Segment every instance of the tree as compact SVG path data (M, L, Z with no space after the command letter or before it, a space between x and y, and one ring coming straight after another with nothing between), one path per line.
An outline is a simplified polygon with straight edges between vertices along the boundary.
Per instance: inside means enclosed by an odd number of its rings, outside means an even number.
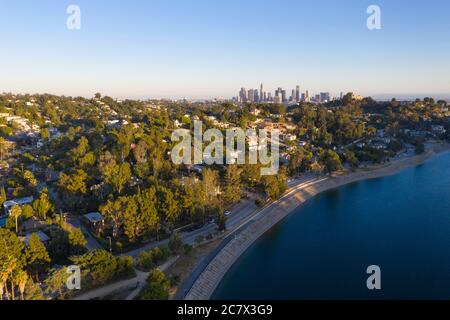
M227 218L224 213L223 210L220 210L217 220L218 230L221 231L226 231L226 226Z
M180 235L177 233L172 236L168 244L169 249L171 250L172 254L177 254L181 252L183 248L183 241Z
M160 219L157 211L156 204L157 204L156 191L154 188L149 188L141 193L139 196L139 202L138 200L139 208L139 222L142 226L144 232L156 232L157 238L161 226Z
M140 140L133 150L133 154L135 159L137 163L143 163L147 162L148 158L148 151L149 149L148 144L144 141L146 140Z
M27 268L30 273L36 275L36 281L40 282L39 281L39 273L43 272L47 270L51 262L49 255L45 246L42 242L37 234L32 234L30 237L28 246L26 248L25 252L27 263Z
M114 238L118 238L117 237L119 233L119 228L122 226L123 222L123 218L122 203L124 202L119 199L115 201L113 200L109 200L106 204L101 207L100 211L105 217L107 219L112 222L113 226L113 234L112 234Z
M297 174L301 172L303 162L305 158L305 156L302 148L298 150L296 150L291 156L291 158L289 162L289 169L291 174L293 175Z
M84 283L87 283L91 286L103 285L114 278L116 274L117 265L117 261L115 257L110 253L104 250L94 250L82 256L76 256L71 258L72 263L80 267L82 274L82 279Z
M34 188L37 186L38 182L34 175L31 171L27 170L25 170L23 174L23 178L26 183L31 187Z
M133 196L129 197L122 197L123 203L124 230L125 234L132 243L136 242L141 235L142 235L143 227L140 223L138 213L139 208L137 201L136 201L138 197Z
M176 200L172 191L165 187L161 186L157 188L157 195L158 205L157 203L158 212L162 215L169 226L173 228L181 213L177 200Z
M154 269L150 274L147 280L147 284L143 291L142 296L142 300L167 300L169 297L169 293L170 285L169 281L165 277L164 273L157 269Z
M348 163L349 163L351 168L354 169L358 168L359 164L359 161L354 152L347 150L345 152L345 158Z
M49 235L51 239L48 244L48 252L50 256L52 261L58 264L63 264L68 261L66 260L70 254L70 245L67 232L59 228L55 227L49 231Z
M206 200L207 204L212 204L216 198L217 195L219 191L219 177L218 172L207 168L203 170L203 178L204 190L206 194Z
M322 152L321 157L321 161L324 163L326 172L330 174L336 171L338 171L342 169L342 163L340 158L338 154L335 152L331 150L327 150Z
M40 136L41 134L41 139L44 141L48 141L50 138L50 134L48 129L47 128L43 128L42 130L41 128Z
M53 214L54 210L54 206L50 201L48 197L48 190L44 189L41 194L39 198L33 202L33 208L35 212L41 220L47 220L48 214L52 212Z
M82 200L87 191L86 181L88 177L85 171L79 169L74 173L70 175L63 173L60 174L58 185L60 192L64 198L64 203L72 209L79 208L80 205L83 204Z
M7 299L15 300L15 292L16 276L22 270L25 265L24 245L17 235L8 230L0 228L0 276L2 291L6 293ZM8 280L11 288L8 288Z
M264 176L262 180L263 180L263 182L265 193L270 199L275 200L279 199L283 193L287 190L287 186L285 180L285 178L283 174L279 173L278 175Z
M10 210L10 215L15 221L15 226L16 234L20 233L19 232L19 221L18 223L19 218L22 214L22 210L20 206L18 205L14 205Z
M25 288L29 278L28 274L25 271L21 270L17 273L15 280L17 285L18 285L19 291L21 295L21 299L24 300L24 296Z
M48 294L53 294L57 293L58 294L60 298L64 298L65 290L68 277L67 268L63 267L63 268L56 269L52 269L49 274L45 281L46 287L47 285L47 290L46 290Z
M0 206L1 208L3 204L7 199L4 187L3 186L0 190Z
M124 164L116 165L114 166L110 174L107 178L106 182L110 184L116 191L119 194L121 194L125 185L130 181L131 177L131 169L129 164L127 163L122 163Z
M4 138L2 137L0 137L0 161L3 161L3 158L6 151L6 142Z
M224 187L223 198L226 204L233 204L237 202L241 199L241 171L237 165L228 165L225 175L225 185Z
M83 136L78 140L77 145L75 148L70 151L70 155L72 159L73 162L75 163L81 158L86 155L86 154L89 150L90 149L89 142L86 137Z
M70 228L68 231L68 237L70 248L70 254L73 255L78 255L83 254L85 253L87 249L86 248L87 242L84 235L81 230L82 229L76 228Z
M25 290L25 295L24 299L28 301L35 300L45 300L42 290L39 284L35 283L31 278L29 278L26 285Z
M87 190L86 185L87 174L82 170L78 170L72 175L67 175L63 173L62 172L58 184L60 188L67 192L69 195L85 194Z
M22 207L22 215L24 220L27 220L33 217L35 214L34 210L32 206L28 204L27 204Z

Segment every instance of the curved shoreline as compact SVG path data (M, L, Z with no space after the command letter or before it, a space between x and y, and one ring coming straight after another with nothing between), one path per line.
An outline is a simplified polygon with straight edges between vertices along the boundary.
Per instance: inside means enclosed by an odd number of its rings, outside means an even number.
M229 241L214 257L196 280L186 295L185 300L209 300L226 274L229 270L249 247L264 234L308 200L320 193L359 181L374 179L394 175L407 168L414 167L424 163L438 154L450 151L450 144L445 144L432 144L427 147L427 153L393 161L390 165L380 166L376 166L366 170L362 169L355 172L351 172L338 174L331 177L319 177L300 183L288 190L282 198L264 208L253 217L234 238Z

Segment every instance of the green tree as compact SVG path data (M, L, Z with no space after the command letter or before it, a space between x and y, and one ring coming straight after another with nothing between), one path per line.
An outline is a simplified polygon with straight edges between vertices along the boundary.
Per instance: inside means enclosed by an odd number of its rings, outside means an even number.
M55 227L55 228L50 229L49 233L50 239L47 248L52 261L58 264L62 264L66 263L68 258L70 254L70 245L67 232L59 228Z
M15 226L16 234L20 233L19 232L19 219L22 214L22 210L20 206L18 205L14 205L10 210L10 217L14 219L15 221Z
M15 281L21 295L21 300L24 300L24 294L27 282L28 282L29 277L27 273L25 271L21 270L15 275Z
M161 186L157 190L157 197L158 203L157 205L158 211L164 218L167 224L172 228L174 227L176 222L179 218L181 212L177 201L174 196L173 192L169 189Z
M31 278L29 278L26 284L25 290L25 294L24 299L28 301L37 300L45 300L42 290L39 284L35 283Z
M130 182L131 176L131 169L129 164L127 163L122 163L124 164L116 165L114 166L110 174L107 178L106 182L110 184L115 190L118 194L121 194L126 184Z
M223 198L225 203L229 204L233 204L237 202L241 199L241 171L237 165L228 165L225 175L225 184L223 194Z
M150 188L140 193L138 202L139 208L139 222L142 226L142 232L154 232L158 236L161 225L160 218L156 206L157 202L156 191L154 188Z
M285 177L281 174L277 175L265 176L262 179L265 193L270 199L275 200L279 199L283 193L287 190L287 186L285 181Z
M224 213L223 210L220 210L218 216L217 220L218 230L221 231L226 231L226 226L227 218Z
M24 246L21 240L12 232L8 230L0 228L0 275L1 285L8 299L15 300L15 287L17 274L22 271L25 264Z
M112 222L112 226L113 230L112 234L114 238L117 238L119 234L119 230L120 228L123 224L123 201L120 199L116 200L109 200L106 204L101 207L100 211L109 222Z
M7 199L4 187L3 186L0 190L0 208L2 208L3 204Z
M32 206L28 204L27 204L22 207L22 216L24 220L27 220L33 217L35 214L34 210Z
M72 263L80 267L82 274L82 279L83 283L86 283L93 287L95 286L102 285L113 279L116 275L117 261L113 255L108 252L104 250L95 250L82 256L76 256L71 258Z
M48 268L51 262L49 255L45 246L42 242L37 234L32 234L30 237L28 246L26 248L25 252L27 264L27 268L30 273L35 275L37 281L39 282L39 274L48 270Z
M167 300L169 297L170 282L166 278L163 272L155 268L150 274L147 280L147 284L142 293L142 300Z
M0 161L3 161L3 158L6 151L6 140L2 137L0 137Z
M81 229L77 228L70 228L68 231L68 239L70 247L70 254L73 255L77 255L84 254L87 250L86 246L87 244L85 237L82 232Z
M46 291L48 295L49 294L53 294L57 293L58 294L60 299L64 299L65 296L66 286L67 281L68 277L67 268L63 267L58 269L53 269L49 272L49 276L45 279L45 283L47 287Z
M347 150L345 152L345 158L348 163L349 163L351 168L354 169L358 168L359 164L359 161L354 152Z
M335 152L331 150L325 150L327 151L323 151L320 158L323 163L325 167L326 172L330 174L336 171L342 170L342 163L340 158L338 154Z
M46 221L49 213L54 213L54 207L52 203L50 201L48 197L48 190L44 189L40 195L39 199L35 200L33 203L33 208L35 212L39 218L40 219Z
M171 238L168 244L169 249L171 250L172 254L178 254L183 250L183 246L184 244L180 234L176 233Z
M30 187L34 188L37 186L38 182L34 175L31 171L27 170L25 170L23 174L23 178L24 180Z
M42 130L41 128L40 136L41 134L41 139L44 141L48 141L50 138L50 134L48 129L47 128L43 128Z
M86 186L87 174L82 170L78 170L72 175L67 175L63 173L61 173L58 185L60 185L58 186L69 194L73 195L80 194L85 194L87 190Z

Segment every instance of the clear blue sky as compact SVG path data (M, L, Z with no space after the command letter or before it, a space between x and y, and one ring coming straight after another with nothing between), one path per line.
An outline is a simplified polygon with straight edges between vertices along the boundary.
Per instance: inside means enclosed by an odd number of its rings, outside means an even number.
M48 92L58 94L90 96L97 91L116 97L142 98L147 97L183 97L194 98L227 97L237 94L240 87L258 87L262 81L270 91L281 85L290 91L296 84L313 92L330 91L335 94L341 91L354 91L365 95L402 94L416 96L432 94L450 95L450 0L370 0L113 0L4 0L0 6L0 33L2 44L0 52L0 90L21 93ZM382 30L370 32L366 27L366 9L371 4L380 5L382 12ZM66 27L66 7L71 4L79 5L82 13L80 31L69 31Z

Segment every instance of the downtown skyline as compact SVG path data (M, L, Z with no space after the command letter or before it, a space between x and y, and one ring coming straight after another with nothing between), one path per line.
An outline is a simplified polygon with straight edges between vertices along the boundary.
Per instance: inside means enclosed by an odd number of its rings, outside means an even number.
M120 1L112 3L105 1L75 1L81 11L81 30L66 30L68 0L57 4L49 0L39 2L20 0L5 3L0 14L0 31L9 48L0 52L0 67L3 71L0 80L0 91L18 93L47 93L89 97L97 91L116 98L227 99L236 95L236 86L250 88L263 81L267 88L291 88L293 83L303 82L310 92L329 92L335 97L341 92L353 92L378 99L435 97L450 98L450 42L450 22L447 17L450 5L447 1L433 1L433 7L426 2L390 1L377 1L382 13L382 30L368 30L366 26L367 8L373 2L351 0L344 3L329 0L317 1L269 1L260 6L257 1L232 1L211 3L203 0L187 3L183 1L137 1L130 5Z

